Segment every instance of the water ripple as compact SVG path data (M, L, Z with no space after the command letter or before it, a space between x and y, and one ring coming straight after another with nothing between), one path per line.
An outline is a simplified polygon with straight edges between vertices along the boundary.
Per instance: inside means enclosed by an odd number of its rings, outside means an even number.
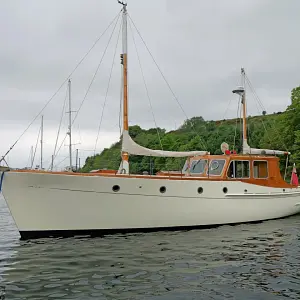
M213 229L108 236L104 238L92 238L43 239L30 241L20 241L14 223L4 202L0 198L0 299L148 299L162 300L176 299L300 299L300 255L299 238L300 216L295 216L287 219L265 222L253 225L224 226Z

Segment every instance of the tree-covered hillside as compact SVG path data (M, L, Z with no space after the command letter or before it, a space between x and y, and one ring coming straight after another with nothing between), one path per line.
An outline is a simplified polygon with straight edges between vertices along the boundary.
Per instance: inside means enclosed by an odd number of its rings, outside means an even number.
M221 154L220 146L222 142L227 142L232 150L236 150L240 153L242 142L242 123L241 119L235 119L215 121L206 121L201 117L194 117L185 121L183 125L176 130L168 132L160 128L154 128L145 130L136 125L130 127L129 131L132 138L139 144L147 148L177 151L204 150L210 151L213 154ZM292 152L291 161L300 166L300 86L292 90L291 98L292 102L290 106L284 112L280 112L266 115L264 111L261 116L248 117L248 141L251 147L284 150L288 150ZM151 157L130 156L130 167L131 173L141 173L146 170L152 174L160 170L181 170L185 159ZM92 170L105 168L112 169L118 169L121 160L120 153L121 142L117 142L107 149L105 149L99 154L87 158L85 164L82 169L83 172L88 172ZM285 157L281 157L281 168L283 171L285 164Z

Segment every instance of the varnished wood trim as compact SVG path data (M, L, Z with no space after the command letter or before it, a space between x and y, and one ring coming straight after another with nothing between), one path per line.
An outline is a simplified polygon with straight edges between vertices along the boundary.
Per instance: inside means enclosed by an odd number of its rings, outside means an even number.
M38 174L56 175L77 176L84 176L88 177L92 176L105 177L128 178L134 178L147 179L158 180L162 179L173 180L185 180L208 181L237 181L236 179L234 180L226 178L216 177L202 177L184 176L186 175L180 176L168 176L146 175L132 175L112 174L90 173L82 173L60 172L51 172L36 170L16 170L11 172L21 173ZM286 188L297 188L297 186L292 185L284 181L280 181L260 179L240 179L239 181L251 184L269 187Z

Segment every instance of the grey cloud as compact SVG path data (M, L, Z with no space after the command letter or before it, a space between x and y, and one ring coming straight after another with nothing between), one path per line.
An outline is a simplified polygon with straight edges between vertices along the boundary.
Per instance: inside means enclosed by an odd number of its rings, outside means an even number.
M240 81L240 67L244 66L250 79L268 112L283 111L290 102L290 90L299 84L299 57L300 43L297 37L300 23L298 15L300 4L298 0L283 1L279 0L217 1L201 1L191 0L186 3L175 0L138 1L130 0L128 6L129 13L137 26L156 60L189 117L200 115L209 120L236 117L237 100L231 91ZM52 95L75 65L121 8L116 1L107 0L97 1L68 0L47 2L31 0L27 1L5 1L0 12L0 30L5 39L0 51L0 74L1 136L5 136L0 151L9 147ZM158 126L173 129L186 119L135 31L135 37ZM97 132L116 40L116 32L100 70L75 124L74 132L79 127L82 132L89 132L89 138L80 147L90 147ZM155 127L145 90L129 27L129 124L138 124L143 127ZM108 40L111 30L109 30L88 58L72 77L73 108L78 109ZM120 90L120 56L121 48L119 44L103 120L101 134L106 132L115 138L118 134ZM55 135L67 86L65 85L44 113L48 130ZM39 118L30 132L24 136L26 147L32 145L39 123ZM248 112L252 115L261 113L257 108L253 97L248 95ZM109 146L110 140L106 138L100 142L100 148ZM230 107L224 117L224 113L231 100Z

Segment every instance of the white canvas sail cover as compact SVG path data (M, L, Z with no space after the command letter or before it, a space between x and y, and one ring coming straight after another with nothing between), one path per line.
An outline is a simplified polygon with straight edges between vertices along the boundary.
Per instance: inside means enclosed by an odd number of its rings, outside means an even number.
M285 155L290 154L290 152L278 150L264 149L251 148L248 144L246 139L245 141L244 139L243 144L243 154L249 154L260 155L264 154L269 155Z
M139 145L133 141L129 134L127 130L124 130L123 133L122 147L122 151L134 155L148 156L161 157L189 157L209 154L209 152L205 151L197 151L181 152L171 151L155 150L149 149Z

